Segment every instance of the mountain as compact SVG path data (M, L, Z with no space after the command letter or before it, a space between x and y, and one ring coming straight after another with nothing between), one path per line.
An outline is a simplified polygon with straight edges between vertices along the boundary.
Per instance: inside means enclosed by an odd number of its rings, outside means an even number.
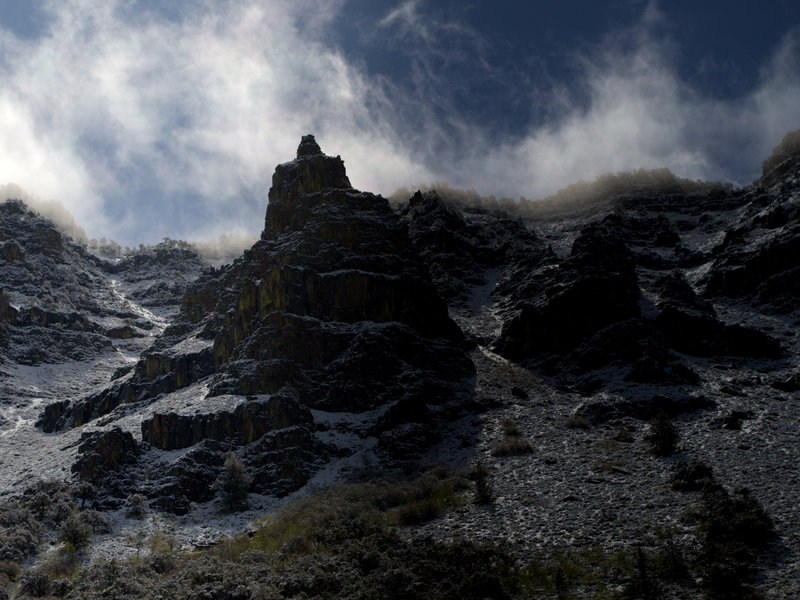
M180 543L204 547L263 512L288 509L334 483L367 482L358 495L387 494L369 510L395 511L410 524L392 544L427 548L424 561L444 560L456 547L482 598L539 595L588 597L604 588L611 597L747 597L792 597L800 592L797 439L800 205L800 133L793 132L765 160L761 179L744 188L681 180L663 171L605 177L594 186L576 186L542 203L504 204L420 191L400 205L351 187L341 158L324 155L312 135L302 137L295 159L275 168L261 238L231 264L211 268L185 244L170 242L112 259L96 256L15 200L0 205L0 375L2 382L0 493L33 521L54 527L68 518L39 517L34 500L43 485L92 508L111 523L86 558L124 554L143 511L172 526ZM354 555L340 555L328 574L341 595L356 581L385 589L389 554L352 578L342 569ZM219 512L219 489L238 471L247 483L249 510L236 517ZM326 595L285 566L276 597ZM0 547L0 559L26 561L50 539L39 526L29 545ZM502 578L470 562L483 551L509 571ZM80 583L68 584L66 591L93 598L93 570ZM337 547L355 543L347 527L334 535ZM435 577L417 563L407 577ZM476 485L483 503L474 504L467 489ZM402 517L428 502L424 517ZM232 573L245 564L226 555ZM0 520L7 537L21 530ZM291 526L313 532L312 519ZM362 539L376 535L374 516ZM317 545L301 556L322 557ZM451 465L419 475L436 462ZM201 581L195 593L212 593ZM258 597L252 586L241 597Z

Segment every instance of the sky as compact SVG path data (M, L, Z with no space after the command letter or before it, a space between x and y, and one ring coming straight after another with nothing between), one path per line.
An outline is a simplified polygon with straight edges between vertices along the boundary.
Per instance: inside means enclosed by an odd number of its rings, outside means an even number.
M603 173L664 166L683 177L748 184L760 175L761 163L786 132L800 128L800 4L794 0L724 1L712 0L562 0L557 2L490 0L0 0L0 185L12 183L39 199L61 203L91 238L107 237L125 245L157 242L163 237L197 240L223 235L260 234L274 165L293 159L301 135L313 132L325 153L343 156L353 187L389 196L399 187L441 182L487 195L540 198L581 179L589 180Z

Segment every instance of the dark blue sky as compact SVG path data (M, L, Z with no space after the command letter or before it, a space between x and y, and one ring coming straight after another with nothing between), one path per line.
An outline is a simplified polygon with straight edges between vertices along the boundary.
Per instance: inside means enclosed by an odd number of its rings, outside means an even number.
M194 238L229 233L259 234L273 165L291 158L301 135L313 131L326 152L343 155L354 186L389 195L398 187L438 181L499 196L540 198L570 183L606 172L667 166L681 176L748 183L758 176L761 162L786 131L800 127L800 3L781 0L753 2L620 0L543 2L422 0L231 0L212 3L109 0L66 0L60 3L0 0L0 139L0 184L13 181L35 196L61 201L93 237L110 236L124 243L150 242L165 236Z

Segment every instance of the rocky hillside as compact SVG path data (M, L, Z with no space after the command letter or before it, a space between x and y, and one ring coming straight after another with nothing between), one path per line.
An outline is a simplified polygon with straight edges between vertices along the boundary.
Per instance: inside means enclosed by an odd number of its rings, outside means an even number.
M798 245L800 241L800 155L797 132L789 134L765 163L762 179L743 189L640 178L558 204L535 210L467 203L431 192L415 194L400 206L351 187L341 159L323 154L312 135L303 137L294 160L275 168L261 239L231 264L212 269L187 247L171 243L111 262L93 255L15 201L0 204L0 331L4 393L0 418L2 491L35 517L35 479L70 482L71 494L110 519L109 532L95 539L93 553L130 554L141 514L151 512L150 527L169 525L184 546L206 545L248 526L244 521L334 483L415 476L434 462L473 470L462 476L443 471L400 493L387 482L367 489L381 498L360 511L422 510L415 502L429 502L426 517L403 517L402 542L418 548L464 538L477 546L459 546L466 565L491 542L494 562L506 573L472 572L483 597L794 597L800 594L800 535L794 519L800 496L796 433L798 393ZM247 475L250 511L238 518L220 511L218 484L233 456ZM274 588L278 597L328 597L282 561L282 575L230 597L255 598ZM359 573L381 589L382 573L402 555L372 548L385 559L358 556ZM49 538L41 531L25 552L4 557L18 561L34 556ZM344 528L317 534L346 548L352 542ZM87 576L72 597L93 597L94 574ZM353 578L330 568L342 594ZM434 546L430 556L450 556L454 546ZM292 524L312 537L314 520ZM198 582L197 597L216 593ZM226 555L232 573L245 566ZM253 581L276 567L270 562Z

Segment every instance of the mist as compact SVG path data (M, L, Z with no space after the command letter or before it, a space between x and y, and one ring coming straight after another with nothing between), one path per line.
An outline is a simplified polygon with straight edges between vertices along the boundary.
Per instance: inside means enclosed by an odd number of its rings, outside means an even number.
M654 2L649 3L634 26L610 32L596 47L574 49L569 80L538 79L524 72L495 69L483 34L453 19L444 20L420 0L400 3L374 23L374 33L411 63L414 75L410 89L367 69L336 46L330 34L348 3L311 0L179 5L179 19L139 10L137 3L75 1L43 4L48 20L41 36L25 39L0 31L0 140L0 182L13 180L36 197L57 199L91 238L109 237L123 244L154 243L164 237L195 239L259 235L274 165L292 159L301 135L314 132L324 152L343 156L354 187L388 195L401 186L414 187L421 181L442 181L482 196L544 198L580 179L589 180L602 174L665 167L680 177L748 183L760 175L760 164L788 130L800 127L800 53L795 35L777 40L772 58L763 66L756 86L731 99L706 98L676 73L676 44L660 24L665 19ZM475 62L476 77L485 77L509 100L547 118L533 119L513 132L495 129L490 122L458 110L463 89L447 75L447 66Z

